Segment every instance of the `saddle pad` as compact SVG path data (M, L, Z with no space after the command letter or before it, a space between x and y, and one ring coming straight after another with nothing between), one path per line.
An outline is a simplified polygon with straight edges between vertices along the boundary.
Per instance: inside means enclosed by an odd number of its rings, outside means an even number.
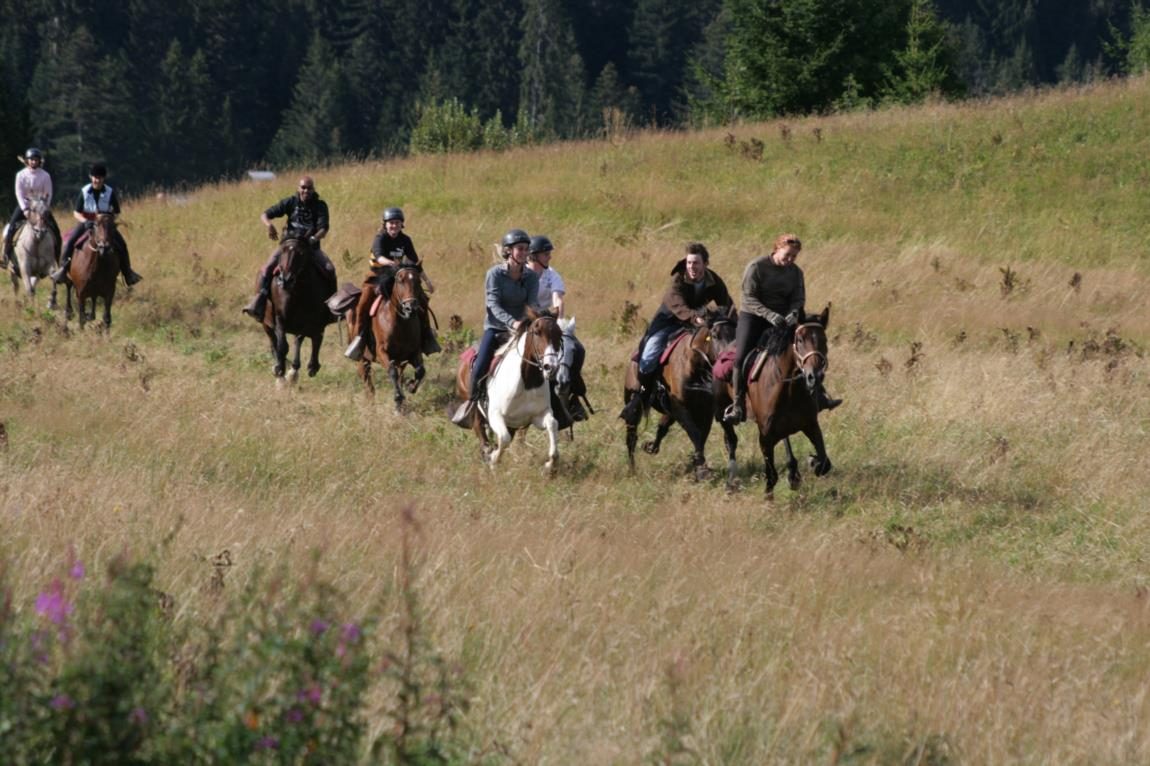
M762 349L755 349L749 357L746 365L749 369L748 382L753 382L758 379L766 362L771 357Z
M357 304L362 289L349 282L345 282L326 302L331 312L337 316L342 316Z
M730 382L734 366L736 351L733 347L729 347L720 353L713 366L713 375L715 379L725 382Z
M665 365L674 349L679 344L691 334L684 330L671 338L660 357L659 361L660 365Z
M461 362L469 368L474 365L478 351L478 344L473 344L461 352L459 357ZM505 355L495 354L486 374L491 375L501 362Z

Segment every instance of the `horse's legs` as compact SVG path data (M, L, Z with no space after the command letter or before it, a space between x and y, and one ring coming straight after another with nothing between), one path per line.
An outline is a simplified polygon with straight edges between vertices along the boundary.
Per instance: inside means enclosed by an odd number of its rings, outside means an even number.
M552 473L559 456L558 449L558 422L551 411L549 409L544 415L542 421L542 428L547 431L549 443L548 459L544 466L545 470L548 474Z
M787 466L788 483L791 490L797 490L801 483L801 477L798 466L798 462L793 452L791 442L789 436L783 439L787 459L786 468Z
M304 339L304 335L294 335L294 342L293 355L291 367L293 371L298 375L298 372L302 364L301 360L302 352L302 347Z
M69 283L65 289L66 300L65 317L66 320L70 320L74 316L73 301L73 286Z
M279 328L272 328L265 325L264 328L269 340L270 347L274 362L274 366L273 373L276 378L282 378L285 373L285 362L287 354L287 341Z
M324 337L322 331L320 334L311 336L311 345L310 343L311 353L307 369L309 377L314 377L318 372L321 366L319 360L320 350L322 346Z
M56 310L59 308L57 296L58 284L52 281L50 300L48 306L49 310Z
M816 476L824 476L832 470L832 464L826 450L823 436L818 421L814 419L811 424L802 429L804 434L810 440L816 451L816 455L812 459L812 465Z
M406 388L408 393L413 394L419 389L421 383L424 379L426 375L426 369L421 358L417 358L417 361L413 364L414 372L414 376L412 380L407 383Z
M736 487L737 464L736 453L738 442L737 432L733 424L723 421L721 425L724 435L724 443L727 453L727 487L728 491L734 491Z
M103 300L103 305L104 309L103 316L103 322L106 329L110 328L112 321L112 315L111 310L113 301L111 296L105 296ZM93 314L95 310L95 301L93 301Z
M764 459L765 479L765 495L768 500L773 499L773 490L778 481L779 476L774 464L774 449L777 439L761 433L759 438L761 451Z
M501 414L495 413L490 419L489 423L495 437L495 446L488 458L488 464L494 470L501 456L502 452L510 443L512 439L512 435L504 422Z
M401 367L400 363L393 361L389 361L387 368L387 373L395 391L394 400L396 411L400 413L405 397L403 391L401 379Z
M372 363L365 358L361 358L357 365L357 369L359 376L363 382L366 394L370 396L374 396L375 390L372 374Z
M674 418L683 428L687 433L692 443L694 451L692 458L692 465L697 479L705 478L707 472L705 454L705 442L709 434L711 419L710 414L712 407L707 408L707 416L703 420L703 425L699 424L688 407L672 399L670 408Z
M661 443L666 436L674 422L674 418L669 414L663 414L657 426L655 439L644 443L643 448L646 453L654 455L659 453L661 447Z

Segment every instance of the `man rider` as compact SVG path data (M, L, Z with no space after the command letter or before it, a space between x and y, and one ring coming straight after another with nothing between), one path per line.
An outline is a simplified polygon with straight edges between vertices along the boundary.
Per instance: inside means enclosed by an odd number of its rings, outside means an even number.
M336 277L334 265L321 249L319 243L327 235L329 228L329 213L327 203L317 194L313 177L305 175L299 179L297 193L281 200L264 211L260 217L261 223L266 227L269 240L278 241L278 234L272 219L287 216L287 222L284 228L284 236L305 236L311 246L315 265L323 271L334 291ZM279 251L278 246L272 253L260 272L260 282L257 294L241 311L259 321L263 321L277 257Z
M71 231L63 247L63 257L60 268L51 274L51 279L58 284L67 274L77 242L83 234L91 229L97 216L103 214L120 215L119 199L115 189L106 184L107 168L102 162L91 165L89 173L90 183L81 189L73 211L73 216L79 224ZM129 252L126 242L118 229L112 227L112 241L119 255L121 272L127 285L132 286L143 278L131 269Z

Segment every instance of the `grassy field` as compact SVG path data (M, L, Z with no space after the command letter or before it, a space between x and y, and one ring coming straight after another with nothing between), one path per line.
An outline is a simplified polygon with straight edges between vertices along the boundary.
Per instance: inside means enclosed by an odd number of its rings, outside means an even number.
M607 142L309 169L333 212L327 247L343 280L359 281L381 209L398 203L438 290L432 303L444 327L452 314L476 332L482 319L482 278L500 234L513 225L550 236L588 354L587 374L596 415L560 444L561 467L551 480L539 472L546 441L539 431L514 444L497 474L482 466L474 437L446 421L455 355L438 356L406 416L393 413L388 393L367 401L331 327L319 375L286 392L275 388L263 333L239 311L269 247L258 214L295 186L290 172L273 184L229 183L127 203L123 226L144 283L117 301L111 333L86 330L4 293L0 303L0 547L17 609L24 609L72 551L94 569L123 551L158 557L158 583L175 598L177 618L194 622L208 609L213 556L230 552L229 588L263 565L304 566L313 551L355 609L393 627L402 509L415 509L421 598L434 643L466 671L471 706L464 722L476 750L497 763L1145 763L1150 761L1150 618L1149 517L1150 335L1150 79L995 101L756 124L706 132L620 135ZM848 403L822 419L835 472L764 502L761 459L748 425L741 428L740 493L687 478L688 441L680 431L628 476L619 410L624 364L688 239L707 243L714 268L736 292L743 266L783 230L800 234L811 310L832 302L829 389ZM722 466L721 440L713 435L707 456Z

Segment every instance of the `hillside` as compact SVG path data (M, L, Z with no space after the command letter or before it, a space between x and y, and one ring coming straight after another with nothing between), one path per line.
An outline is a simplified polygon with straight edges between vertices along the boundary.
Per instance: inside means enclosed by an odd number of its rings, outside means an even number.
M286 566L299 573L319 549L319 570L386 633L399 623L401 509L412 507L420 525L421 601L433 639L468 675L471 707L464 719L472 759L529 763L637 763L679 742L705 762L1143 763L1150 759L1144 679L1150 663L1147 455L1150 258L1150 79L1003 100L760 124L698 133L620 134L608 142L310 169L334 216L327 248L344 280L357 282L382 208L398 204L438 290L432 302L444 330L451 314L477 332L492 244L512 225L551 236L587 352L594 418L560 443L561 468L550 481L540 475L541 433L515 444L494 476L480 462L474 438L445 420L455 359L439 357L407 416L393 414L387 393L366 401L334 326L322 351L323 370L290 392L275 389L262 332L239 312L269 246L257 217L296 180L212 186L125 204L124 229L144 283L117 302L109 335L0 297L0 510L0 550L18 613L73 554L95 572L122 551L157 559L157 585L175 599L177 619L194 623L213 611L213 556L229 551L226 593L237 593L257 569ZM829 388L848 403L822 419L835 472L762 501L762 461L748 426L741 427L740 492L686 478L687 441L680 431L628 476L619 411L623 368L687 240L706 242L716 271L735 289L744 264L784 229L800 234L811 309L832 303ZM715 433L707 450L712 466L724 464Z

